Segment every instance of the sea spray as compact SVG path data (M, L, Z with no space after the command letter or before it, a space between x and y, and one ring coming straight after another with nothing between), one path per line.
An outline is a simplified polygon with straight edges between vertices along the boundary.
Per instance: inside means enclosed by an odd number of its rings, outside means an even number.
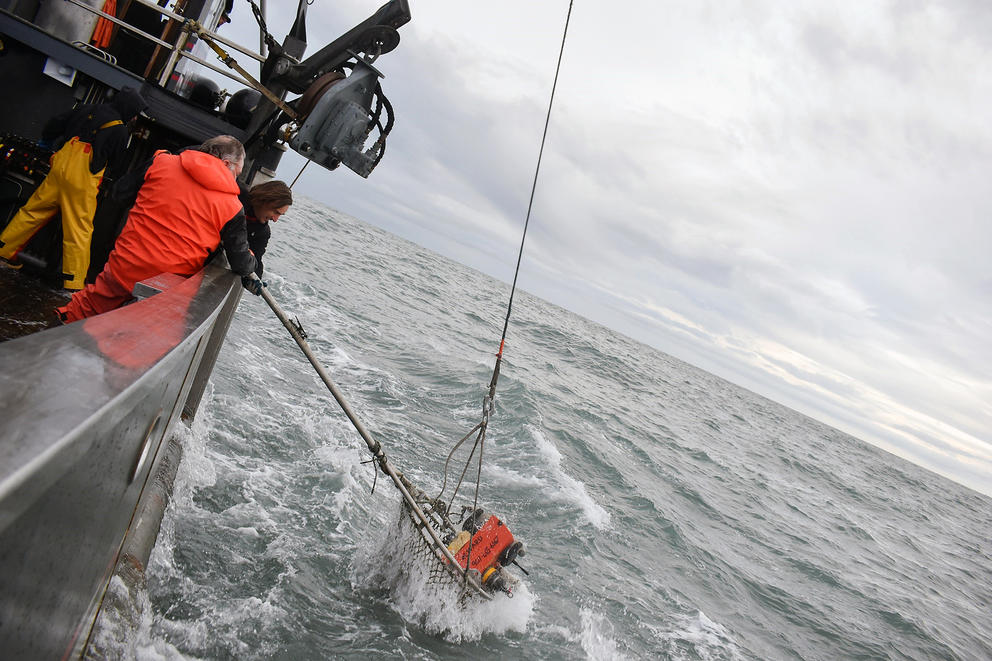
M477 640L486 634L503 634L510 631L524 632L537 600L521 579L514 587L512 598L498 592L491 601L471 593L463 595L463 591L447 580L438 581L431 575L439 560L422 550L421 535L401 505L397 505L393 521L381 529L377 537L355 558L355 579L357 583L373 585L388 591L394 609L406 620L415 623L429 633L442 636L450 642Z

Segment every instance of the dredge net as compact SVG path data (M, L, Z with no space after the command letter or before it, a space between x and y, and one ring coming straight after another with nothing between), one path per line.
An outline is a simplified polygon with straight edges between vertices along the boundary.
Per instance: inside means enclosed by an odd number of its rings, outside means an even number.
M400 479L413 500L413 505L405 497L401 501L401 511L397 524L397 538L411 558L416 558L416 564L422 568L424 583L441 598L441 593L458 595L458 601L463 604L468 600L492 600L492 595L483 588L479 572L474 569L465 570L449 560L446 545L454 538L458 531L449 518L444 503L428 497L401 474Z
M503 634L509 631L524 631L533 613L536 599L521 580L518 584L513 599L501 598L498 593L491 599L484 598L462 582L461 573L453 574L434 550L433 541L419 526L414 514L402 503L395 503L390 520L377 529L374 543L362 548L356 559L356 580L388 592L390 605L404 620L421 628L427 633L439 635L452 642L475 640L486 634Z

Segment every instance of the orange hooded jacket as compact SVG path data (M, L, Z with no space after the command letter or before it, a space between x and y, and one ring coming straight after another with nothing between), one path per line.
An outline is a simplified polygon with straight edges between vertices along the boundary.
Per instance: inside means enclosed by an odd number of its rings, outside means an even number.
M160 273L172 273L188 277L202 268L206 259L220 244L221 230L242 208L238 198L239 188L233 175L219 158L199 151L187 150L178 155L159 151L148 169L126 223L108 259L108 265L118 280L130 290L136 282Z

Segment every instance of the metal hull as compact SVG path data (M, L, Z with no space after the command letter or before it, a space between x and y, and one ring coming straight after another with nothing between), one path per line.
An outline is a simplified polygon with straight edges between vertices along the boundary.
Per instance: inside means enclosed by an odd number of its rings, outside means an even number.
M171 484L154 478L166 463L174 469L179 453L165 450L180 419L192 420L242 291L239 280L219 263L159 294L107 314L0 343L0 575L0 659L78 658L84 651L118 560L143 572ZM150 106L134 131L126 168L144 162L155 149L177 149L225 132L243 138L243 131L181 97L72 44L21 16L0 9L0 32L4 38L0 84L13 93L0 100L0 132L38 139L44 121L80 100L99 102L108 91L128 85L141 90ZM17 282L24 275L8 273L0 281L7 314L16 312L25 333L44 326L51 318L51 291ZM102 198L94 222L92 277L99 272L127 211ZM0 218L2 227L44 175L8 166L0 178L4 194ZM29 249L46 265L38 274L45 281L47 272L60 273L58 255L43 246ZM45 74L53 60L76 71L73 85Z
M62 658L79 652L87 639L95 614L144 490L163 459L161 450L181 418L194 412L241 292L239 280L225 269L215 266L160 294L101 316L0 344L0 435L0 649L6 659Z

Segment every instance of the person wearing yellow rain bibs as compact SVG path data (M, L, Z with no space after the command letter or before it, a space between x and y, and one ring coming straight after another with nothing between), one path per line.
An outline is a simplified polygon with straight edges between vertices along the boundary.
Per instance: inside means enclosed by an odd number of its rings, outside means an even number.
M0 257L16 265L18 254L36 233L50 221L57 211L61 211L63 235L62 268L65 290L79 290L83 288L90 261L90 244L99 188L107 163L120 156L126 148L129 136L127 123L147 106L140 94L132 88L123 87L109 103L81 106L55 117L46 124L42 132L42 144L49 143L58 148L51 160L51 169L48 175L0 235Z

